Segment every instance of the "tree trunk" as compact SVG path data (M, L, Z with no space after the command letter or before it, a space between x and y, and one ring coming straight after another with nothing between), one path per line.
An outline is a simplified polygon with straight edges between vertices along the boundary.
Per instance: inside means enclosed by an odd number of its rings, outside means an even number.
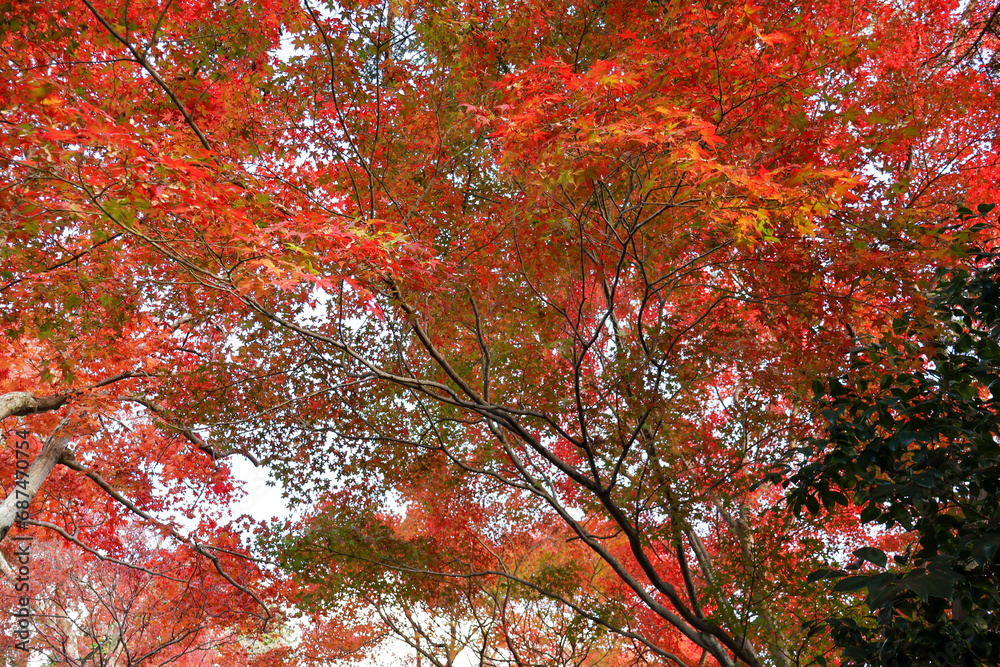
M19 511L26 511L39 488L55 466L64 460L71 453L66 445L71 437L63 428L66 422L58 426L46 441L41 451L33 462L25 475L18 477L12 490L0 506L0 542L4 539L11 527L15 523ZM12 395L8 394L0 397L0 401Z
M66 394L62 394L37 398L29 392L11 392L0 395L0 421L11 416L20 416L54 410L65 404L68 398Z

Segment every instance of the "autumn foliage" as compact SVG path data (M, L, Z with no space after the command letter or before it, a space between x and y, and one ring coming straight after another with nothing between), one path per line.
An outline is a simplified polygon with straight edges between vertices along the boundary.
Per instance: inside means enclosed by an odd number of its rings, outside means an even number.
M34 650L70 664L102 646L109 664L138 664L136 654L226 664L314 664L381 653L451 665L460 653L480 664L810 664L831 650L810 628L851 601L822 595L806 576L870 540L850 504L818 518L793 518L781 505L781 488L759 484L792 445L821 426L809 409L812 379L842 373L852 348L884 332L894 313L920 310L935 267L954 263L970 231L954 211L966 203L999 201L995 120L997 11L985 2L456 2L425 0L379 2L27 0L0 5L0 212L0 314L7 344L0 352L0 391L10 446L0 452L0 476L12 525L16 490L15 429L28 429L36 488L28 517L10 531L36 539L37 604L92 614L92 633L67 628L86 614L62 611L63 624L35 628ZM235 455L270 469L300 510L298 522L261 529L225 511L240 492L227 464ZM140 632L127 638L110 611L126 598ZM163 622L164 599L178 610Z

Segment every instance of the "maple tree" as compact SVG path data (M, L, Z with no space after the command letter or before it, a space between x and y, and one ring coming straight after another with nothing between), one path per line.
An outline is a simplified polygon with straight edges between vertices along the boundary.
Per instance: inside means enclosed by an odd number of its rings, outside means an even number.
M191 570L182 553L170 553L161 540L152 548L142 539L127 542L128 552L120 557L81 558L79 541L33 540L30 549L30 591L1 592L5 608L19 609L18 596L30 595L30 623L23 635L16 634L16 623L4 631L17 641L27 638L34 661L70 666L164 664L194 665L213 664L245 664L254 658L256 647L245 620L254 610L232 598L227 582L214 580L214 572ZM11 659L29 656L5 641L4 656Z
M181 178L162 181L170 189L201 173L186 164L193 151L185 135L172 136L170 103L142 105L149 81L135 75L118 56L111 25L102 25L103 8L14 2L3 7L2 159L3 179L2 317L6 343L0 353L0 413L5 425L0 522L5 567L20 557L10 534L34 539L23 583L3 591L4 606L34 609L27 646L36 656L67 664L199 663L242 636L268 632L274 623L275 608L265 600L267 580L240 537L244 530L225 513L237 490L223 460L228 454L174 414L177 405L159 391L171 373L189 376L206 353L219 358L220 329L193 336L182 316L170 314L179 304L168 259L104 215L128 205L126 194L140 187L147 193L158 187L156 169L172 170ZM2 637L4 658L28 660L23 637L6 631ZM143 146L163 146L143 165ZM54 567L66 559L71 552L76 567ZM170 46L184 51L183 40Z
M2 418L21 417L34 459L18 499L15 450L5 459L0 531L12 528L19 500L30 502L28 528L106 555L150 529L169 537L171 554L114 555L133 570L146 556L212 576L167 594L210 609L224 601L245 610L233 633L266 633L268 578L220 515L187 532L170 513L195 512L186 491L224 506L235 492L225 459L235 454L269 466L308 509L301 525L266 542L299 572L303 607L335 629L299 648L306 657L346 656L395 631L447 664L458 646L479 642L481 664L540 662L792 665L822 653L801 626L832 609L804 576L866 538L849 509L820 522L792 521L777 508L779 489L754 487L785 447L814 428L804 409L810 378L843 370L844 351L906 306L919 307L935 265L950 262L955 205L995 199L995 9L982 2L845 3L405 2L79 2L53 7L29 0L4 6L2 99L3 323L9 343L1 358ZM447 620L443 637L425 616ZM592 654L567 640L584 636Z

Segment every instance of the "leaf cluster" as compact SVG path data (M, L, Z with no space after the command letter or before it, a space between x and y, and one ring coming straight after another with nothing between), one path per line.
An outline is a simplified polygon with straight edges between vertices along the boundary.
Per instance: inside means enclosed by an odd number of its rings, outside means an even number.
M995 254L974 252L970 268L941 272L929 318L910 313L895 320L893 340L857 348L850 374L814 384L821 413L828 423L820 437L809 439L798 452L807 463L782 472L792 512L816 514L839 506L859 508L861 525L890 532L905 531L912 542L889 562L886 552L870 546L853 552L858 561L847 569L859 570L866 563L876 566L873 572L852 576L842 569L815 572L813 578L838 580L832 591L848 592L866 590L869 614L856 618L828 619L835 641L844 648L845 665L995 664L1000 655L1000 564L996 555L1000 549L1000 355L999 265Z

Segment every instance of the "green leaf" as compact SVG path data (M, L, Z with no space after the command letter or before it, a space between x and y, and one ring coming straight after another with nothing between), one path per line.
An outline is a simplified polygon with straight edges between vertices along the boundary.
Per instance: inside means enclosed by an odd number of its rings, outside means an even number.
M971 549L971 556L980 566L985 567L991 564L996 559L997 553L1000 549L1000 533L992 533L983 536L973 543Z
M825 389L823 383L818 380L812 380L812 388L815 399L819 399L826 394Z
M843 578L831 589L835 592L855 592L867 588L868 584L874 577L870 575L863 575Z
M809 574L806 579L807 583L810 583L821 580L839 578L844 576L848 573L844 570L823 568L815 571Z
M869 562L881 568L886 566L887 562L887 555L882 550L872 547L862 547L853 552L854 556L861 560Z
M941 571L925 570L917 570L903 577L901 583L903 587L915 593L926 602L930 597L949 599L953 597L955 582L962 580L958 575Z

